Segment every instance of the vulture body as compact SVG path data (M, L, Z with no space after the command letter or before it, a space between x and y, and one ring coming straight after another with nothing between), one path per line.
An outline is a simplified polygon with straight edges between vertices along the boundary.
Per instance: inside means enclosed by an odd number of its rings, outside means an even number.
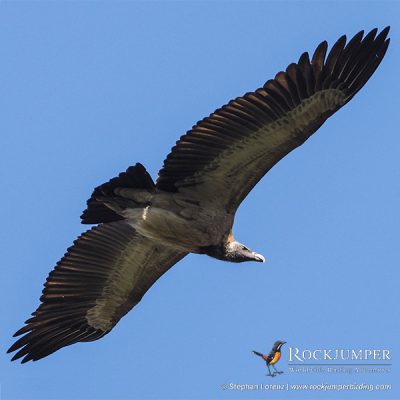
M95 189L82 216L82 224L97 224L77 239L47 278L39 307L14 336L24 335L10 347L9 352L17 351L12 360L22 358L22 363L43 358L61 348L80 341L93 341L107 334L126 313L139 302L148 289L171 267L190 252L204 254L230 262L265 261L263 256L252 251L233 238L232 227L237 208L255 185L280 159L307 140L328 118L349 101L365 84L383 59L389 44L388 27L378 33L377 28L365 35L360 31L346 45L346 36L340 37L327 55L327 42L321 42L310 59L308 53L303 53L297 62L290 65L262 87L230 102L199 122L178 141L166 159L155 184L141 163L129 168L117 177Z

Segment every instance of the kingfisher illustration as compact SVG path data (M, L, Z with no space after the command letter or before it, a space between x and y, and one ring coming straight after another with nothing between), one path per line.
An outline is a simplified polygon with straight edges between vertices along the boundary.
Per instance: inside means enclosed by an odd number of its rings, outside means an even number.
M268 355L263 354L256 351L253 351L254 354L260 357L265 361L268 368L269 374L266 375L268 376L274 377L278 374L282 374L284 372L282 371L278 371L275 366L275 365L279 360L281 356L281 347L287 342L278 340L274 344L272 349ZM270 366L272 366L275 371L271 374Z

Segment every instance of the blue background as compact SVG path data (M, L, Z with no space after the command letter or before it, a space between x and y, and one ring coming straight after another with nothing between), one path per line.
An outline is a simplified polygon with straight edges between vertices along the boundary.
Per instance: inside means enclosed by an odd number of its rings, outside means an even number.
M0 151L2 222L1 234L2 258L0 382L3 399L79 399L330 398L400 399L399 378L399 153L399 28L400 6L398 2L92 2L1 2L0 7ZM114 331L98 342L74 345L36 363L11 363L5 351L13 343L11 336L36 307L45 277L76 236L85 229L78 219L93 188L140 160L154 177L168 151L180 135L203 117L232 98L259 87L306 50L311 51L325 38L331 45L343 32L351 36L359 30L390 25L392 42L386 57L366 87L343 109L333 117L303 146L289 155L258 184L236 214L235 237L268 258L266 263L227 264L204 256L189 255L155 284L137 308L123 319ZM391 352L393 365L391 374L340 375L290 374L287 370L288 346L307 348L388 348ZM276 392L220 390L223 383L391 383L394 389L383 392ZM288 341L279 366L286 373L272 380L265 376L265 366L250 350L269 351L276 338Z

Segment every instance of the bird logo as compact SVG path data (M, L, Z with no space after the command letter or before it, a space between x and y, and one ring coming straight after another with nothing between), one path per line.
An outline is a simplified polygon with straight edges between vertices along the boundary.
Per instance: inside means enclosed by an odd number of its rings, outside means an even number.
M256 351L253 351L254 354L262 358L266 363L269 373L268 372L267 376L275 377L277 374L281 374L284 372L282 371L278 371L275 366L276 363L280 360L281 356L281 347L287 342L278 340L274 344L272 349L268 355L260 353ZM272 366L275 371L271 374L270 366Z

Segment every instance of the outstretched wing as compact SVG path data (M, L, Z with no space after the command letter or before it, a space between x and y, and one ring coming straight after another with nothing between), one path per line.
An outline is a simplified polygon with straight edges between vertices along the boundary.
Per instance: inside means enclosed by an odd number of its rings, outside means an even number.
M326 58L327 42L322 42L315 51L310 62L308 53L303 53L297 64L290 64L284 72L279 72L274 79L268 81L262 88L231 101L195 125L186 135L182 136L165 160L156 184L159 189L172 192L180 191L200 200L209 200L233 213L257 182L280 160L291 151L303 143L334 113L351 99L364 85L374 72L382 60L389 44L388 26L378 36L376 28L363 37L363 31L359 32L346 44L346 37L342 36L334 45Z
M22 363L43 358L61 348L80 341L92 341L100 338L109 332L124 315L138 303L146 292L166 271L187 254L158 244L140 235L124 221L119 221L94 227L79 237L56 266L47 279L39 307L26 322L25 326L15 333L14 337L24 334L7 352L21 349L14 355L13 360L23 357Z

